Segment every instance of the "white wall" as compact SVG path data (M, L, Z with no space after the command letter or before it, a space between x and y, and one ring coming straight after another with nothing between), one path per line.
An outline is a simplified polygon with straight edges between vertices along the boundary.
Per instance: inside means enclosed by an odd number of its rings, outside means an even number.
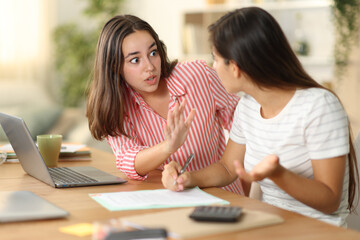
M82 26L85 26L85 19L83 15L82 17L82 12L85 7L86 7L87 1L79 0L53 0L54 2L54 6L56 9L56 13L54 16L54 25L59 25L68 23L73 22Z

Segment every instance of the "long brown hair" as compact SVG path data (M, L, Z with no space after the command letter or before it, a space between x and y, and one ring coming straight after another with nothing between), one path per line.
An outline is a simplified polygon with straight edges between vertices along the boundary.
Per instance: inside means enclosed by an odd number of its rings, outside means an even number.
M169 76L177 61L170 62L167 56L165 44L159 38L157 34L149 24L136 16L130 15L115 16L104 25L97 43L97 49L93 72L93 78L87 92L86 115L88 119L90 132L95 139L101 140L108 136L127 135L124 129L123 123L126 114L124 108L124 104L127 99L127 92L124 79L122 74L124 57L122 53L122 45L124 38L135 31L144 30L148 32L154 39L158 49L159 54L161 58L161 77L165 78Z
M301 88L325 88L317 82L305 71L300 62L291 48L286 37L277 21L266 11L257 7L249 7L232 11L223 16L213 24L209 26L210 40L218 53L225 61L228 64L230 60L234 61L241 70L259 87L272 88L292 89ZM349 122L349 133L350 151L348 155L349 165L349 178L348 209L354 210L353 202L355 198L359 179L356 156L352 142L350 124ZM333 91L327 89L336 95Z

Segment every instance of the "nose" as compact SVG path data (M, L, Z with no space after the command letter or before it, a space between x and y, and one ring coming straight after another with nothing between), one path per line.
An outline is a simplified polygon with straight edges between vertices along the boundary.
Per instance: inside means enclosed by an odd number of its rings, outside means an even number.
M145 66L147 71L149 71L149 72L154 70L154 65L151 60L152 59L146 58L146 64L145 62L146 65Z

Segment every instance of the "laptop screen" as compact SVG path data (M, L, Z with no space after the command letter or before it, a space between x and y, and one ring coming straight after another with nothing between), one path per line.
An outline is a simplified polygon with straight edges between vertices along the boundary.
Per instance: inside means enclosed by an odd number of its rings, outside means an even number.
M26 173L52 186L56 186L53 181L37 147L31 136L31 135L23 119L18 117L0 113L0 123L21 164Z

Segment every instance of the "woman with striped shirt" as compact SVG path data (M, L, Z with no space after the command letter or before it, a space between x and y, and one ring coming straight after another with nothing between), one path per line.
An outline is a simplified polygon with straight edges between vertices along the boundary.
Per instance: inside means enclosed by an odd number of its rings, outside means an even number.
M312 217L340 226L346 226L345 219L349 212L354 207L353 202L357 187L358 172L355 155L349 134L348 118L337 96L313 80L304 70L275 19L263 9L253 7L236 10L227 14L209 27L213 47L214 67L228 92L233 93L240 91L246 93L239 102L235 114L229 140L223 156L219 162L199 171L185 173L177 177L178 167L176 163L171 163L165 167L162 182L167 188L178 191L188 187L197 186L202 187L226 185L239 178L249 184L255 181L260 184L262 192L262 200L272 205ZM171 183L177 178L177 186Z
M233 114L239 98L235 95L227 93L214 70L201 61L197 61L185 63L170 62L167 57L165 46L159 39L157 34L148 23L132 15L115 16L107 22L103 28L98 41L93 80L90 87L87 102L87 114L90 130L94 138L98 140L106 139L115 154L117 167L131 179L143 180L151 170L162 168L164 164L175 161L183 165L190 154L195 153L194 159L187 169L191 171L198 170L219 161L224 151L226 143L225 139L224 128L230 130ZM243 194L241 183L239 179L224 188L239 194Z

